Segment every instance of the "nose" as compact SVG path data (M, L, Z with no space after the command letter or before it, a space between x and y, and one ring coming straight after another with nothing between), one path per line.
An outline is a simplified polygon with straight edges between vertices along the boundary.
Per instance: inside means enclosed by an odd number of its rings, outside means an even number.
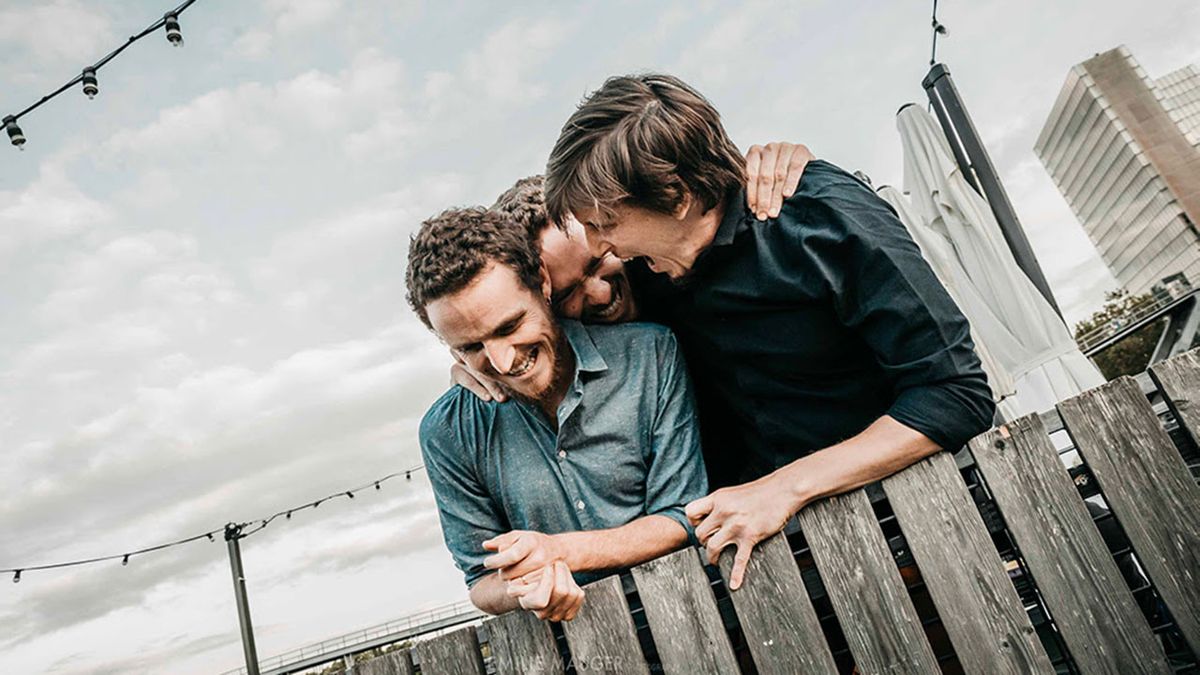
M602 307L611 302L613 290L611 284L607 281L601 278L593 276L588 278L584 283L583 290L587 305L594 307Z
M516 350L506 341L491 340L484 343L484 350L491 365L495 372L499 374L506 374L511 368L516 356Z

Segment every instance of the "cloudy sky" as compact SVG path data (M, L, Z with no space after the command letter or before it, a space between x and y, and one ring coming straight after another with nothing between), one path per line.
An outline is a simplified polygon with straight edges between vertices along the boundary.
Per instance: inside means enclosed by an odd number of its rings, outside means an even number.
M93 102L72 90L24 119L26 152L0 147L0 569L118 553L272 513L419 463L415 429L424 408L446 387L449 358L403 305L403 270L407 238L422 219L446 206L488 203L517 177L539 172L558 128L580 98L611 74L654 68L683 76L714 100L739 145L783 139L807 143L819 156L893 184L903 180L893 113L905 101L919 100L928 54L929 2L720 2L500 3L307 0L199 0L182 18L186 47L172 50L160 34L138 43L98 74L101 93ZM940 16L951 32L939 47L979 125L1061 303L1072 321L1087 316L1115 284L1031 151L1035 138L1071 64L1124 42L1153 76L1200 60L1200 6L1192 0L945 1ZM241 665L241 651L224 544L199 542L129 561L25 575L19 584L0 581L0 672L216 672ZM272 654L466 596L442 544L428 484L418 475L277 523L243 543L260 656ZM0 0L0 115L22 109L162 14L176 0Z

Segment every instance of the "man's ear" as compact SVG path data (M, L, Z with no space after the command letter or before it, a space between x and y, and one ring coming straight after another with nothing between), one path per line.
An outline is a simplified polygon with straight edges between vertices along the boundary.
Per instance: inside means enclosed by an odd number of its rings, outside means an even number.
M550 275L547 267L544 261L539 265L539 269L541 278L541 287L544 298L549 303L552 296L552 287Z
M676 207L675 211L672 215L676 220L681 221L686 219L693 203L693 197L688 189L683 189L679 205Z

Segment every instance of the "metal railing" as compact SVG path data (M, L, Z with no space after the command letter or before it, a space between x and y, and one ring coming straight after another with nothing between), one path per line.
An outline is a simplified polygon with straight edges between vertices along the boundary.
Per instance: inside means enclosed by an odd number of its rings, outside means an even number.
M355 646L363 646L364 651L372 643L392 635L414 635L414 629L427 625L432 626L445 625L446 621L458 617L465 617L465 621L483 615L469 601L461 601L410 614L404 617L291 650L259 661L260 671L264 673L285 670L287 666L330 654L353 653ZM246 675L246 667L226 671L221 675Z
M1076 338L1076 342L1082 352L1087 352L1111 337L1141 322L1145 319L1180 301L1190 293L1177 294L1165 294L1158 297L1153 301L1136 309L1133 313L1099 326Z

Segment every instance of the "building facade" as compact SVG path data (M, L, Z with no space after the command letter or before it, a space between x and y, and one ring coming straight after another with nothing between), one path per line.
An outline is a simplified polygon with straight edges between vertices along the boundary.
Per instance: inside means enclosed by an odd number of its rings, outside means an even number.
M1033 148L1103 258L1121 284L1135 295L1146 292L1178 272L1194 282L1200 281L1200 68L1190 65L1157 79L1151 79L1124 46L1094 56L1072 69Z

